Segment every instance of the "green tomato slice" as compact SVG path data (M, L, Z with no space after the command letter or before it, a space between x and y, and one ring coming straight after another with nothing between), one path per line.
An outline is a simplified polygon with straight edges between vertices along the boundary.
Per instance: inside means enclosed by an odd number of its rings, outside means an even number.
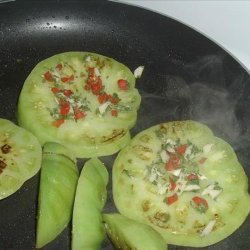
M68 224L71 218L75 193L78 177L78 171L73 154L68 149L61 145L56 143L46 143L44 146L41 171L40 182L38 205L37 220L36 247L41 248L56 238Z
M82 170L80 177L78 181L73 213L72 240L72 250L89 249L100 249L101 242L102 242L105 236L105 231L102 222L102 217L101 213L104 206L106 202L107 192L106 188L108 181L108 173L105 167L101 161L97 158L92 158L86 162Z
M150 226L128 218L120 214L116 213L117 214L104 214L103 217L107 234L108 234L116 248L117 249L132 249L143 250L147 249L154 250L167 250L167 245L161 235Z
M42 145L48 141L53 141L64 145L72 150L77 157L89 157L106 155L110 155L118 151L128 143L130 139L129 131L135 124L137 117L137 111L139 107L141 99L139 92L135 87L135 78L131 71L124 65L108 57L93 53L85 52L65 52L67 53L58 54L38 63L27 78L24 84L19 98L18 107L18 121L21 126L27 129L36 135Z
M176 121L157 125L143 131L134 137L129 145L121 150L113 166L113 191L114 201L120 213L132 219L149 224L160 233L169 244L198 247L210 245L222 240L239 228L249 214L250 208L250 197L248 193L248 180L243 168L239 162L235 153L231 146L220 138L216 137L208 127L200 123L192 121Z
M9 120L4 119L0 119L0 200L7 197L17 191L23 184L26 181L35 175L39 170L41 166L42 149L37 139L29 132L22 128L17 126Z

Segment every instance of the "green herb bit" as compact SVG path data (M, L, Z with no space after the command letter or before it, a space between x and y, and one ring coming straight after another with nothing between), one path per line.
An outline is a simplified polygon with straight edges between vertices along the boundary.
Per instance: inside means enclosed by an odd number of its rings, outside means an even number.
M180 138L177 138L176 142L177 146L180 146L181 142L180 144Z
M192 207L196 210L201 213L205 213L208 209L205 204L200 204L198 205L196 204L192 201L190 202Z
M156 136L160 139L163 139L164 137L164 133L160 130L156 130L155 132Z
M214 190L222 190L223 188L219 186L219 184L220 183L216 182L214 184Z
M130 111L133 109L129 106L119 105L116 105L117 110L120 111Z
M188 181L188 184L199 185L199 179L197 179L199 178Z

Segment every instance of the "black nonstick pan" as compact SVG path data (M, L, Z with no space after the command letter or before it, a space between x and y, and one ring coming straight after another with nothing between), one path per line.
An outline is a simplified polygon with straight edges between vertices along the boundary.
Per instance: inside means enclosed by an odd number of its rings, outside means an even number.
M137 125L132 131L132 135L157 123L175 120L191 119L203 122L212 128L216 135L223 138L233 146L248 176L250 171L250 78L247 72L224 50L208 39L190 28L167 17L139 8L108 1L56 1L28 1L6 2L0 4L0 117L16 122L16 110L17 100L24 81L34 66L40 61L57 53L69 51L91 51L111 57L126 64L132 70L140 65L144 65L145 69L141 78L136 82L142 96L142 104L139 112ZM30 180L16 193L0 202L0 250L29 250L35 248L35 232L37 197L39 174ZM240 228L228 238L219 243L203 249L249 249L250 243L250 222L249 217ZM70 225L57 239L43 249L70 249ZM115 211L112 199L112 189L110 183L108 202L104 211ZM102 158L111 173L114 156ZM100 249L115 249L107 238ZM169 249L194 249L169 245ZM80 168L85 160L79 160Z

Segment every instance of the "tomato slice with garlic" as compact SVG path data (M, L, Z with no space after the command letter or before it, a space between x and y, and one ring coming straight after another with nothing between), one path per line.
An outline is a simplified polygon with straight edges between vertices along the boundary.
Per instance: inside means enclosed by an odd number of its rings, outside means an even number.
M121 63L105 56L93 53L85 52L68 52L55 55L46 59L38 64L27 78L23 86L18 103L18 119L19 125L25 128L34 134L39 140L42 145L48 141L54 141L71 148L78 158L84 157L101 156L113 154L129 143L130 137L130 130L135 124L137 117L137 111L140 105L141 99L139 92L135 87L135 77L129 68ZM122 79L126 81L118 86L118 81Z
M232 147L227 143L214 135L208 127L198 122L188 120L186 121L178 121L159 124L145 130L136 135L128 146L121 150L116 159L112 169L113 189L113 196L116 207L121 214L135 220L148 224L159 232L168 244L197 247L202 247L214 244L224 239L237 230L249 214L250 208L250 198L247 187L247 177Z

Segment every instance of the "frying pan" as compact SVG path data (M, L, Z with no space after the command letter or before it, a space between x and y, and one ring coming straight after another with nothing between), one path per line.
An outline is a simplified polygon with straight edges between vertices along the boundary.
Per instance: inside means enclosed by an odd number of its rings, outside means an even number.
M16 121L16 107L19 94L25 79L33 67L40 61L57 53L69 51L90 51L106 55L124 63L132 70L141 65L146 66L143 75L136 83L142 96L142 103L138 116L138 122L132 131L132 135L159 122L175 120L191 119L201 121L212 128L216 135L225 139L233 146L248 176L250 172L250 111L249 107L250 99L250 78L248 74L227 52L205 37L188 27L167 17L139 8L108 1L20 1L0 3L0 117ZM10 197L0 201L0 249L6 250L23 249L27 250L35 248L35 223L39 174L25 183L21 189ZM250 222L249 217L242 226L231 236L219 243L203 249L248 249L250 244ZM43 249L70 249L70 227L67 227L59 237ZM112 199L112 188L110 183L108 201L105 208L106 212L116 211ZM102 158L110 173L115 155ZM102 249L114 249L107 238L102 245ZM173 246L168 249L194 249ZM79 160L80 169L84 160Z

